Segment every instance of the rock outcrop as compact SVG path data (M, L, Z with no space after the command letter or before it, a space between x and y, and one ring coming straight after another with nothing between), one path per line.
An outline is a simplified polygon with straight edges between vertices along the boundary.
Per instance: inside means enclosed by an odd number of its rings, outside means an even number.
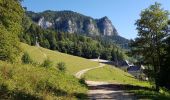
M100 19L95 19L78 13L70 11L44 11L46 12L39 13L27 12L28 16L32 18L33 20L34 21L37 22L39 26L46 29L48 28L52 28L58 31L62 31L70 33L77 33L90 35L94 35L111 36L118 35L118 33L114 26L113 25L111 21L108 17L104 17ZM36 21L34 19L38 20Z

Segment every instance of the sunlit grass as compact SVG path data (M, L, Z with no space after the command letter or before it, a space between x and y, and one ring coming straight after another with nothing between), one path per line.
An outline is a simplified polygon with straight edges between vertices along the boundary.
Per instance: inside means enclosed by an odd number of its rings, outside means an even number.
M30 45L24 44L22 42L22 47L25 51L29 53L32 59L37 62L41 63L47 58L48 58L52 61L54 66L58 63L61 62L65 62L66 64L67 71L72 74L74 74L79 71L83 69L94 67L96 67L100 65L96 62L91 61L87 59L79 57L66 54L58 52L59 51L54 51L46 49L33 46L28 46Z
M139 81L139 80L134 78L133 76L128 73L123 71L120 69L113 66L106 65L105 67L92 70L86 73L84 77L86 78L84 79L90 80L101 81L105 81L113 83L128 84L138 86L148 87L152 86L148 83L150 82Z
M61 100L59 99L65 100L76 99L77 96L81 97L83 93L84 95L87 93L87 89L85 85L80 82L80 80L76 79L74 76L60 72L60 71L52 67L51 68L47 68L38 66L29 65L15 64L10 64L5 62L1 62L0 60L0 99L15 100L42 100Z

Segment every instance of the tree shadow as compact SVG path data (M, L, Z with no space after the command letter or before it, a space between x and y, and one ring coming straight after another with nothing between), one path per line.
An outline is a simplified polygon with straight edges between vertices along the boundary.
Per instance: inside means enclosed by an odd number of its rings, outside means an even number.
M111 93L105 93L107 94L101 93L95 93L88 95L88 98L93 100L94 98L94 100L99 99L116 99L123 100L127 99L136 100L138 98L139 100L139 96L138 96L133 92L130 90L142 90L153 91L153 89L146 87L135 86L126 84L108 84L104 85L90 86L89 85L89 90L94 91L92 90L96 91L100 90L105 91L111 91Z

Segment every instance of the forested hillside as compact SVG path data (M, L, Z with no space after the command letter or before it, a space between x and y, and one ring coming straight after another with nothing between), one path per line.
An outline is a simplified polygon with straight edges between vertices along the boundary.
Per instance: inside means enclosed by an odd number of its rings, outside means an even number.
M70 54L82 57L89 58L98 58L99 56L103 59L110 60L122 60L126 57L125 54L124 50L122 49L114 43L113 43L111 38L110 40L99 36L91 36L91 37L79 34L72 34L64 32L56 31L52 29L45 29L39 26L35 23L30 20L29 17L25 16L23 23L24 31L20 36L21 41L30 45L36 45L36 42L38 42L40 46L53 50L57 50L61 52Z
M121 47L125 49L129 49L128 42L129 44L129 40L125 38L120 36L116 29L109 18L105 16L105 17L99 19L95 19L91 17L75 12L71 11L52 11L48 10L43 12L37 13L29 11L26 12L26 14L32 21L36 23L42 28L47 29L51 29L58 32L61 32L73 34L78 34L92 37L96 36L104 38L109 36L109 40L119 45L121 45Z

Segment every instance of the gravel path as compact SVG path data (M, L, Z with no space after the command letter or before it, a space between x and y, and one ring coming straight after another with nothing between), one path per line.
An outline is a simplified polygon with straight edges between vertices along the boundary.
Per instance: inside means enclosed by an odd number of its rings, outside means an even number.
M117 84L118 83L113 84L112 82L112 84L105 82L88 81L87 81L85 82L87 83L89 88L88 95L88 99L91 100L136 100L136 98L133 93L129 93L124 90L123 87L124 89L123 85Z
M126 92L123 88L124 88L124 86L120 84L116 83L113 83L111 84L107 82L91 81L87 81L86 79L86 83L87 83L89 89L88 94L88 99L91 100L136 100L136 96L135 98L134 94ZM90 68L82 70L76 73L75 76L78 78L82 78L80 77L88 71L91 70L98 68L104 67L106 65L101 63L99 63L101 64L97 67ZM108 77L110 77L109 75Z

